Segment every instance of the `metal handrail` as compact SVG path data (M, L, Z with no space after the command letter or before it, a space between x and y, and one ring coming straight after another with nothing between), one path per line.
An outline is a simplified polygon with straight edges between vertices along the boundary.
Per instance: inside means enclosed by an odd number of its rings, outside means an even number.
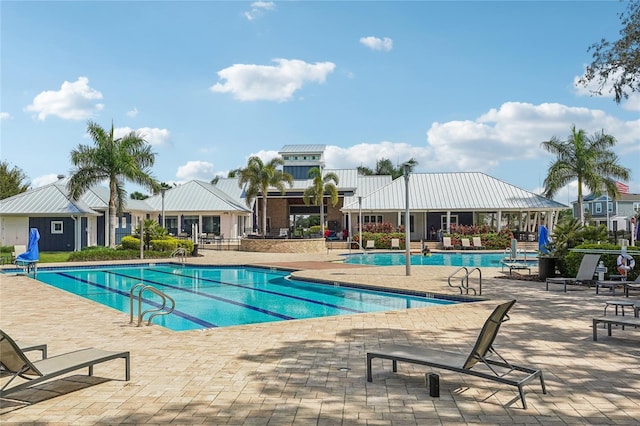
M174 258L178 256L180 257L180 261L183 263L186 263L186 249L182 247L178 247L171 253L170 257Z
M130 293L130 324L133 324L134 308L133 302L136 296L134 293L136 289L140 289L137 294L138 306L137 326L140 327L143 321L144 315L151 314L148 318L147 325L151 325L151 320L156 316L163 315L167 315L173 312L175 308L175 303L174 299L152 286L142 283L138 283L131 288ZM159 308L149 309L142 312L142 302L143 298L142 295L145 291L149 291L161 297L162 299L162 304ZM166 310L168 300L172 305Z
M451 274L448 278L448 285L451 287L457 288L460 290L460 294L463 294L463 291L467 296L471 290L474 295L482 295L482 274L480 269L476 267L470 270L465 266L459 268ZM469 286L469 276L477 270L479 274L479 288L477 292L475 288ZM465 275L460 278L460 285L452 284L451 280L461 271L465 271Z

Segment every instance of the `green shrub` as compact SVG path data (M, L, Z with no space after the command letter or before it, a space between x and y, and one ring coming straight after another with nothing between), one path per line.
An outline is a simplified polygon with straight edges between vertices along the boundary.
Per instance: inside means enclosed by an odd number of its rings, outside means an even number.
M613 250L615 253L605 254L601 254L600 259L608 270L607 274L618 274L617 269L617 259L621 252L621 246L606 243L596 244L591 243L589 244L584 244L574 247L579 249L604 250ZM564 263L566 270L559 270L564 276L575 277L578 271L580 263L586 253L580 252L570 251L564 259ZM628 280L633 280L637 277L639 273L637 265L636 268L628 272Z
M140 239L132 236L124 236L121 240L120 245L122 249L129 250L139 250L140 246Z
M181 247L185 249L187 253L191 254L194 250L194 245L193 241L189 240L180 239L176 239L177 243L177 247Z
M140 255L139 248L135 250L114 249L107 247L92 247L90 248L75 252L71 252L69 255L68 261L96 261L119 260L139 259ZM168 258L171 252L165 252L148 250L144 252L144 257L149 259L158 258Z
M309 227L309 234L321 234L322 229L321 226L317 225L316 225Z
M150 246L152 250L173 252L178 246L179 240L174 238L170 238L168 239L150 240Z

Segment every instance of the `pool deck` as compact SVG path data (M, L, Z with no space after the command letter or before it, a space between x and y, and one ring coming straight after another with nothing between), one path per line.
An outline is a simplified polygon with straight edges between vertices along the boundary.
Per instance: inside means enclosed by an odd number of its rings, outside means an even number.
M482 268L484 302L369 314L362 314L194 331L175 332L156 326L138 328L128 324L128 315L91 302L23 276L0 276L0 326L5 332L22 341L48 343L50 356L86 347L131 351L131 382L124 381L124 368L121 359L96 366L94 378L81 371L12 395L18 401L0 400L0 422L27 424L108 424L353 425L459 425L640 424L640 328L615 329L611 338L601 329L596 343L592 341L591 317L601 315L606 301L624 296L596 295L593 288L576 287L567 293L544 290L544 283L503 279L499 268ZM542 368L549 393L543 395L537 382L524 387L529 408L523 411L515 388L452 372L440 371L440 398L431 398L425 384L426 367L399 363L399 373L392 373L390 362L374 361L373 383L365 381L365 353L385 343L412 344L455 351L468 350L487 316L500 301L513 298L518 300L494 345L510 362ZM206 264L255 264L305 269L294 274L300 277L411 289L453 295L459 292L447 286L447 277L456 267L413 266L409 277L404 266L372 267L334 263L341 251L319 254L268 254L201 250L205 254L191 262ZM628 298L640 303L638 295Z

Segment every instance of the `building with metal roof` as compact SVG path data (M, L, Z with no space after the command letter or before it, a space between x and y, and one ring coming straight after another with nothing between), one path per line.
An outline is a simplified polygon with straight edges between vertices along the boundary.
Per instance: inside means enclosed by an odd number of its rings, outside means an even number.
M411 240L434 239L433 230L449 230L452 225L475 225L486 224L497 230L508 224L516 233L535 234L540 224L545 224L552 230L558 218L557 212L567 208L567 206L479 172L462 172L458 173L413 173L409 175L409 207L411 218ZM363 215L363 223L378 222L389 222L397 226L403 225L406 206L406 183L403 176L376 188L369 187L368 190L358 190L355 196L346 199L341 211L348 216L352 216L357 219L348 223L358 223L358 218ZM352 226L351 233L356 230Z

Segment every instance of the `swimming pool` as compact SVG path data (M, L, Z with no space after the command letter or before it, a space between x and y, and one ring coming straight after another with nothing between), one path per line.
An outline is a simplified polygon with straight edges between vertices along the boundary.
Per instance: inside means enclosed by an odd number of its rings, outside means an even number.
M502 267L501 263L505 256L505 253L484 253L472 252L468 253L454 252L448 253L433 253L429 256L415 255L411 255L411 265L451 266L482 267ZM352 264L361 264L382 266L405 265L405 253L366 253L364 254L355 254L345 255L344 262ZM527 254L528 263L537 263L537 258L534 253Z
M333 285L289 279L290 272L280 270L242 266L206 267L171 264L109 266L86 268L53 268L49 270L42 268L38 271L37 280L129 314L129 294L131 287L143 281L175 299L176 309L171 315L154 317L153 323L178 331L277 321L404 309L457 303L452 300L395 292L385 292L341 285ZM144 292L142 311L157 306L161 299L152 293ZM137 301L134 308L137 314Z

